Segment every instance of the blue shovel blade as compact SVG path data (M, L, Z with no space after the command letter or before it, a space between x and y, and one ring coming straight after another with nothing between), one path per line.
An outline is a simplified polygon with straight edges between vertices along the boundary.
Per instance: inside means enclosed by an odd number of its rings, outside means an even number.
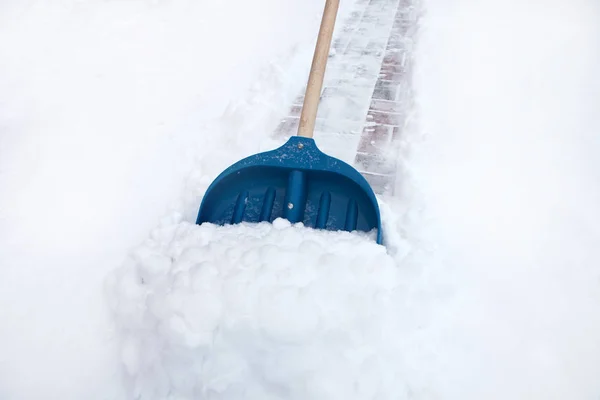
M243 222L270 222L279 217L287 219L292 223L303 222L305 226L319 229L352 231L356 230L368 232L377 228L377 243L382 244L382 235L380 211L374 192L363 176L347 163L323 153L318 149L313 139L293 136L283 145L277 149L248 157L234 164L221 173L212 183L205 194L201 204L196 223L200 224L208 222L220 225L233 224Z

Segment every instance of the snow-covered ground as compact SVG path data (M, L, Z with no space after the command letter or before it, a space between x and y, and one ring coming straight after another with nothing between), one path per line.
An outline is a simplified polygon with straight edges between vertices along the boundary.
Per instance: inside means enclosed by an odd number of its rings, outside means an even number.
M203 191L215 174L236 159L274 144L269 136L304 83L322 7L322 1L196 2L177 0L161 2L3 2L0 10L0 398L124 399L141 392L147 398L232 398L249 398L586 399L600 396L600 258L596 245L600 240L600 79L600 8L593 1L510 1L424 0L414 71L417 114L403 134L396 197L382 197L389 253L366 238L345 234L315 232L284 224L221 228L191 225ZM353 7L342 2L341 22Z
M233 146L255 152L259 145L255 139L274 127L304 82L296 77L308 71L313 43L323 7L320 1L281 2L277 1L165 1L83 2L70 0L58 2L34 1L0 2L0 399L60 398L65 399L119 399L121 384L116 343L102 288L106 273L120 265L130 249L144 239L170 207L178 208L195 158L215 150L225 155L210 167L215 171L240 155ZM200 197L188 201L197 209ZM225 114L224 123L212 122ZM228 137L221 138L229 122ZM241 127L251 133L242 137ZM255 98L256 104L244 103Z
M600 247L600 66L600 5L594 1L428 1L421 28L414 79L421 144L414 143L407 167L412 179L408 188L425 212L417 227L431 245L439 266L416 264L426 278L421 284L430 292L433 311L428 326L420 332L413 354L426 347L432 356L412 365L421 382L443 399L591 399L600 397Z

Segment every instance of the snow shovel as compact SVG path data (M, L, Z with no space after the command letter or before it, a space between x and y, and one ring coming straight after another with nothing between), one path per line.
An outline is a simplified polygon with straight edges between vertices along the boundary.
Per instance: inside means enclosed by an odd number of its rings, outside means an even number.
M235 224L242 222L271 222L275 219L281 217L293 223L302 222L305 226L318 229L368 232L377 229L376 242L382 244L381 216L375 194L365 178L349 164L321 152L316 146L313 135L318 105L336 17L340 0L327 0L325 6L305 95L297 136L293 136L282 146L274 150L250 156L232 165L220 174L209 186L201 203L196 223L201 224L207 222L220 225Z

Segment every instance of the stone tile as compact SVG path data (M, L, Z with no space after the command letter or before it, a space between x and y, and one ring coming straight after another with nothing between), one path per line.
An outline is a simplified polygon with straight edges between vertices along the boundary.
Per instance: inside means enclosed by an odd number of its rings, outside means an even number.
M393 113L401 113L403 109L403 105L401 102L372 99L370 106L370 110L377 111Z
M362 99L357 99L351 96L331 96L331 92L328 92L328 96L323 95L317 113L317 117L324 118L348 120L360 122L364 120L364 111L368 104Z
M380 70L380 74L390 74L388 73L395 74L404 74L406 73L406 69L404 65L400 64L383 64Z
M395 65L400 63L401 62L401 58L402 56L400 52L395 51L391 51L387 53L386 54L383 60L383 64L393 64Z
M348 135L359 135L362 129L363 121L356 121L333 118L316 118L315 125L315 130L328 133L332 133Z
M391 175L395 173L396 169L396 160L391 160L385 159L387 158L380 154L356 153L355 165L358 170L362 172L366 172L379 174L386 175Z
M375 86L375 88L372 97L374 99L393 101L396 100L396 96L398 87L398 85L394 83L378 81Z
M400 123L400 114L370 110L368 111L367 117L367 121L375 123L379 125L383 125L398 126Z
M383 149L390 144L392 132L392 128L387 126L378 125L376 126L369 126L364 128L361 137L357 151L361 153L374 154L381 153L382 149Z

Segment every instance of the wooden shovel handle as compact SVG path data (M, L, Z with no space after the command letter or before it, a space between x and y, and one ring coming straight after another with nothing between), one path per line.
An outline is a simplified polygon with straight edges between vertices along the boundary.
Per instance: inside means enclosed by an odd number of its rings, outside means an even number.
M332 37L339 4L339 0L326 0L325 6L311 68L301 114L297 136L312 138L313 136L317 111L321 93L326 66L329 54Z

